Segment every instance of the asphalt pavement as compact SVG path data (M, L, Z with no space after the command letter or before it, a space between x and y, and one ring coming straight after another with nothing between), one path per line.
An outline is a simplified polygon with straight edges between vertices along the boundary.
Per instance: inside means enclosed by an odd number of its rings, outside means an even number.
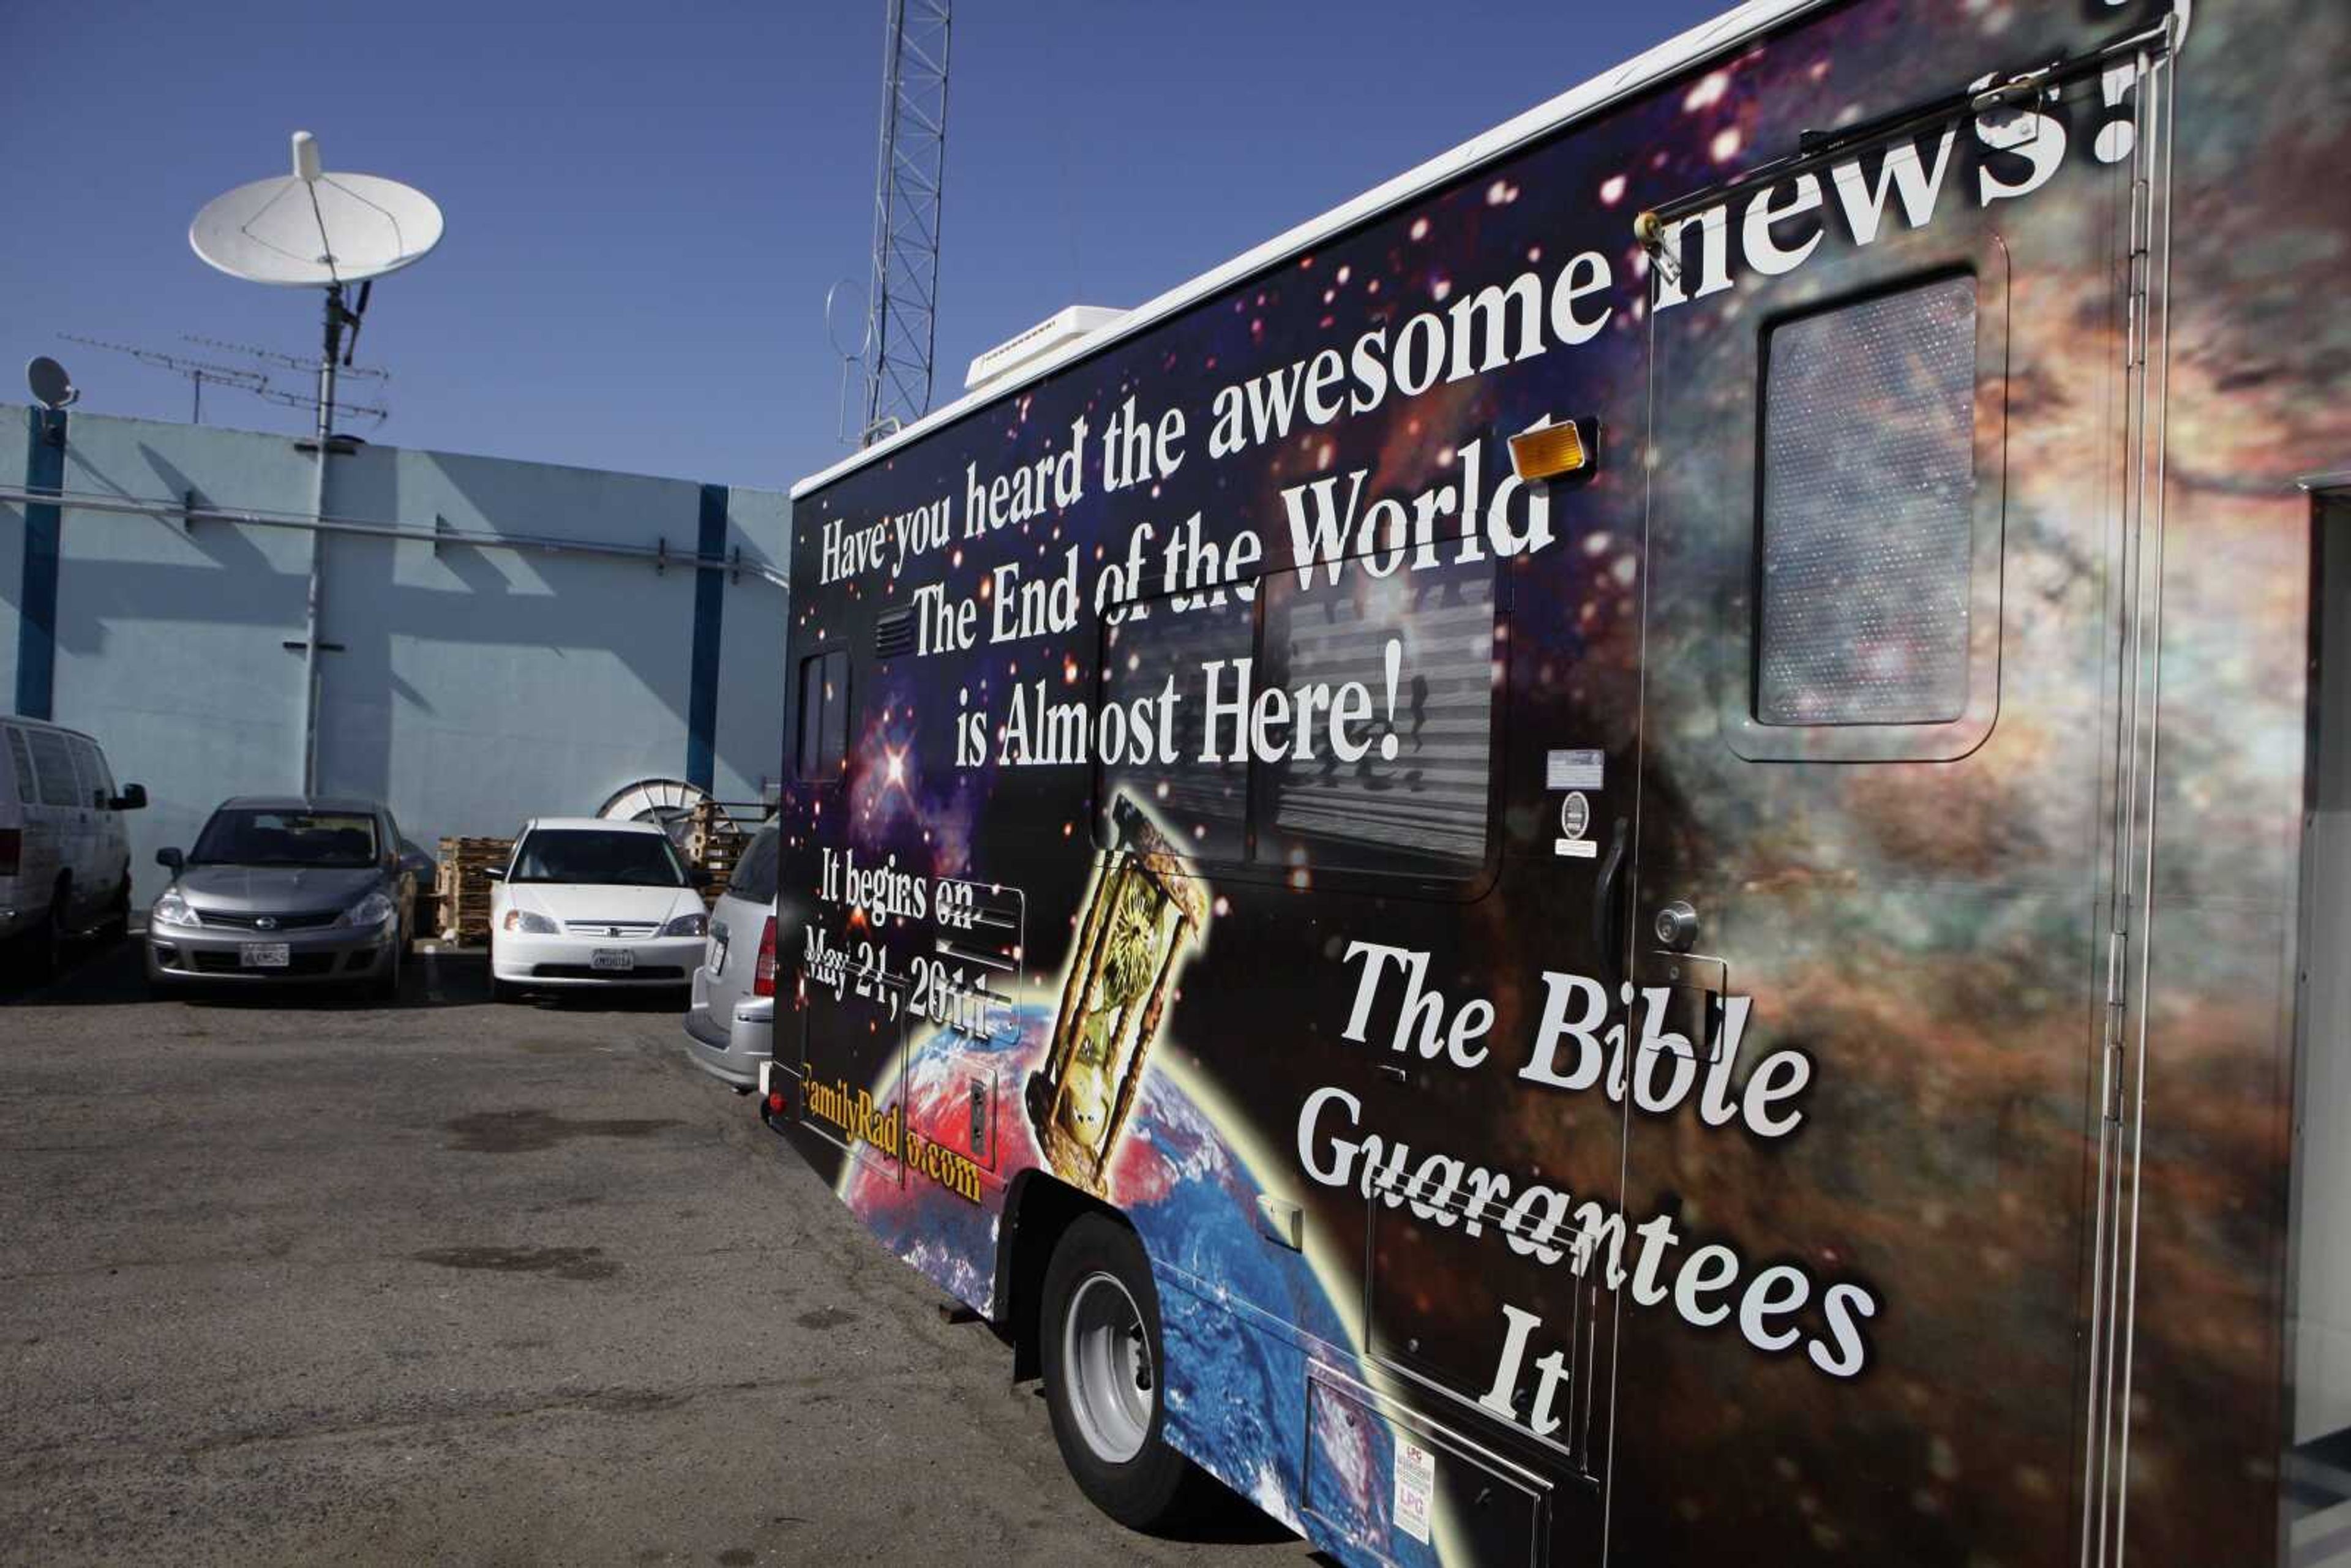
M1301 1562L1307 1549L1238 1504L1187 1542L1135 1537L1093 1511L1063 1471L1035 1385L1013 1385L1008 1348L879 1247L730 1091L684 1062L674 1002L493 1006L479 956L449 954L413 963L397 1005L309 997L149 1001L129 945L83 956L60 980L0 984L0 1561L32 1563L926 1563Z

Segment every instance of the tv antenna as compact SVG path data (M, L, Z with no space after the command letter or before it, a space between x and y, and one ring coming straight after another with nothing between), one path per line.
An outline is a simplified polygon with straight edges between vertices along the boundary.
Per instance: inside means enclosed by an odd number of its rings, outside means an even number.
M139 361L187 378L193 384L192 423L202 424L202 398L206 382L256 394L267 391L268 380L264 373L71 333L59 334L68 340L126 355Z
M261 363L313 374L319 370L317 361L273 350L193 334L183 334L183 340L190 343L249 356ZM350 361L357 332L338 366L337 380L365 380L385 384L391 378L388 371L379 367L355 365ZM265 400L292 407L309 408L315 400L310 394L290 392L267 382L267 372L246 372L263 374L265 385L252 390ZM348 402L338 396L329 413L371 419L379 424L389 417L388 407Z
M272 350L193 334L183 334L183 340L193 344L246 355L269 364L308 372L316 370L316 361ZM347 353L340 374L345 379L370 379L389 381L389 372L381 368L354 366Z
M411 266L433 251L444 234L444 219L435 203L414 188L380 176L324 172L315 137L298 130L291 138L292 172L236 187L205 204L190 225L189 242L200 259L234 277L279 287L323 288L325 298L321 357L317 361L316 434L322 450L334 431L336 375L350 364L375 278ZM352 303L346 303L346 288L358 285Z
M328 406L329 423L337 414L366 419L379 425L389 417L389 409L383 405L357 403L339 399ZM256 389L256 394L266 401L294 408L313 409L317 401L312 393L290 392L271 386Z

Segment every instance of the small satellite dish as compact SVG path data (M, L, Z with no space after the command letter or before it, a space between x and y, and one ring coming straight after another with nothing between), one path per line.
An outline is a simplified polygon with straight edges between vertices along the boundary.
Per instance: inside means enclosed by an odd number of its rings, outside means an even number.
M35 401L51 412L62 410L78 400L78 394L64 367L55 359L45 355L33 357L26 366L26 379L31 394Z
M316 141L308 131L292 135L293 173L238 186L204 205L190 226L190 244L200 258L225 273L246 280L284 287L327 287L365 280L403 268L428 255L444 236L444 218L437 205L419 190L381 176L322 172Z

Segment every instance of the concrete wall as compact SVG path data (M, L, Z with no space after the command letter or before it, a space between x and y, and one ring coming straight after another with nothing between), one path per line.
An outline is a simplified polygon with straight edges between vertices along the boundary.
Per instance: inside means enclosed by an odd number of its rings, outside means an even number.
M264 527L115 515L66 507L60 516L51 716L99 737L120 779L145 783L153 806L131 820L140 899L160 889L155 848L187 843L210 807L229 794L300 788L305 698L301 641L311 549L322 550L322 662L319 788L383 800L419 844L450 834L509 834L528 815L590 812L622 786L646 777L689 779L697 638L706 644L709 785L722 800L753 800L779 775L785 592L750 571L698 593L695 570L613 559L330 536ZM783 495L569 468L370 445L331 460L326 513L337 518L616 542L693 555L706 534L749 562L778 566L787 559L788 501ZM62 490L272 512L309 512L316 460L286 437L73 413L67 424ZM0 504L0 702L16 697L20 663L41 636L26 620L27 507ZM36 470L37 421L24 409L0 405L0 480L21 486Z

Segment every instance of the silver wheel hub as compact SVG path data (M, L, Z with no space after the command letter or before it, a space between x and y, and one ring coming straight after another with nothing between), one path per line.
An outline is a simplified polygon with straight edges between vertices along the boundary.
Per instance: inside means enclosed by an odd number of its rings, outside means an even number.
M1140 1453L1147 1438L1155 1400L1155 1371L1140 1311L1125 1286L1112 1273L1097 1271L1079 1281L1062 1324L1062 1362L1071 1411L1089 1449L1107 1463L1125 1463Z

